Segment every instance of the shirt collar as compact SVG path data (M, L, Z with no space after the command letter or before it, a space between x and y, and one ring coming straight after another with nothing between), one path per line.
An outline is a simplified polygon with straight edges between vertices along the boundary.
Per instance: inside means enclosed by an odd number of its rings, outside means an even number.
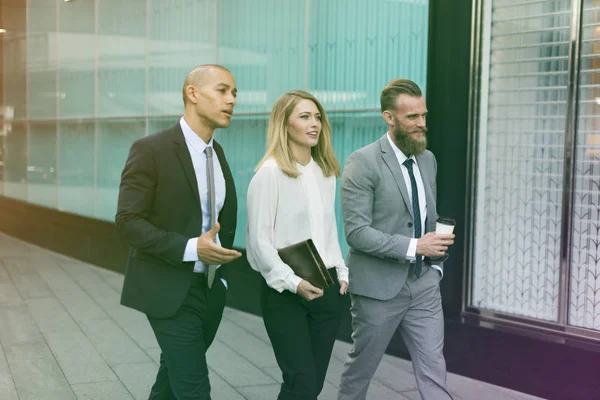
M398 160L401 165L409 158L413 160L416 165L416 159L413 154L409 157L408 157L400 150L392 140L390 137L389 133L386 133L386 136Z
M313 165L314 161L314 160L311 155L311 158L309 162L306 166L304 166L301 164L297 162L296 161L296 165L299 170L299 171L304 172L309 169Z
M192 146L197 152L202 153L205 151L206 147L213 147L213 139L212 136L208 144L203 141L192 129L185 120L182 116L180 120L180 125L185 138L186 142Z

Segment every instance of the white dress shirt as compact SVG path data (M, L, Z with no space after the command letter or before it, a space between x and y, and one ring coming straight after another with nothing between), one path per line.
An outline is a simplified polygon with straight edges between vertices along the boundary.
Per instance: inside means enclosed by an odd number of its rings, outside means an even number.
M278 249L309 239L312 239L327 268L336 268L338 280L348 281L348 269L345 264L339 245L334 205L336 188L335 176L325 177L319 165L313 159L305 166L297 164L301 175L297 178L292 178L284 174L272 157L262 165L250 182L247 194L247 254L248 260L253 269L260 272L270 287L280 292L287 290L294 293L302 278L298 277L289 266L282 261L277 252Z
M421 232L425 234L425 223L427 216L427 204L423 182L416 158L412 155L408 157L397 147L390 137L388 133L386 133L386 137L387 137L399 163L404 179L405 184L407 189L410 201L412 202L412 187L408 170L403 163L409 158L413 160L413 172L416 182L419 202L421 221ZM410 242L407 253L406 258L412 262L416 260L416 253L418 238L413 238ZM444 274L440 267L436 265L431 266Z
M207 144L191 129L182 116L180 123L191 158L197 182L200 199L200 204L202 212L202 235L210 230L210 219L209 192L206 166L207 160L205 149L213 146L213 139ZM213 150L213 159L217 218L223 206L226 193L225 181L222 169L216 153ZM206 270L206 266L203 262L199 261L197 250L198 237L188 240L183 257L183 261L196 261L194 268L194 272L203 274ZM217 233L216 242L220 246L220 240Z

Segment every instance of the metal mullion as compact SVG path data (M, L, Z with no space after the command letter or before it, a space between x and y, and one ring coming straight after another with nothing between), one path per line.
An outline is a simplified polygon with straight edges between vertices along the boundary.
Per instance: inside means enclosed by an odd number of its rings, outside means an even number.
M550 32L557 32L568 31L570 27L568 26L560 26L562 27L557 27L537 29L532 30L520 31L515 31L507 33L495 34L494 36L495 38L502 37L518 35L523 35L535 33Z
M492 45L492 51L498 51L513 50L530 48L543 47L548 47L560 45L568 45L570 41L562 41L558 42L553 42L539 43L523 45L519 45L503 47L499 47L495 48Z
M563 174L563 185L561 223L561 232L559 270L558 317L557 322L565 327L568 323L568 311L570 292L570 276L573 221L573 203L575 184L575 171L576 137L578 118L578 90L580 77L579 73L582 29L583 0L572 0L572 13L570 35L571 44L569 50L569 83L567 96L568 100L566 117Z
M528 77L540 77L549 76L564 75L568 74L568 71L553 71L549 72L544 72L524 73L520 74L498 75L491 75L491 79L502 79Z
M550 17L554 17L564 15L566 15L570 13L570 11L560 11L558 12L547 13L543 14L531 15L520 16L512 18L513 17L496 19L492 22L495 24L498 23L519 21L531 19Z
M495 6L494 5L494 10L505 8L516 7L523 6L527 6L541 3L545 3L548 1L546 0L536 0L525 3L517 2Z
M565 104L565 101L541 101L539 102L531 102L509 103L502 103L494 105L495 104L490 104L491 107L506 107L527 106L537 106L556 105L560 105Z
M545 87L541 86L539 87L517 87L497 89L494 90L494 93L518 92L537 91L541 91L562 90L567 89L567 86L553 86Z
M568 60L568 56L550 56L552 57L535 58L517 59L506 61L496 62L493 64L498 65L502 65L515 64L531 62L540 62L561 61Z

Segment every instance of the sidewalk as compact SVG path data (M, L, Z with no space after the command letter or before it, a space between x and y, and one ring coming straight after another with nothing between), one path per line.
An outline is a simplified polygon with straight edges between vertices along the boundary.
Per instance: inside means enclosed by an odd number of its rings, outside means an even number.
M147 399L158 368L160 351L144 314L119 306L122 275L57 254L0 233L0 399L5 400L62 400L79 399L108 400ZM254 315L227 308L215 341L208 353L213 400L276 400L281 377L262 320ZM375 400L420 400L410 362L386 355L370 387L368 398ZM456 400L522 400L538 398L449 373L448 378L449 387ZM319 399L334 400L349 344L338 341L335 346L324 389Z

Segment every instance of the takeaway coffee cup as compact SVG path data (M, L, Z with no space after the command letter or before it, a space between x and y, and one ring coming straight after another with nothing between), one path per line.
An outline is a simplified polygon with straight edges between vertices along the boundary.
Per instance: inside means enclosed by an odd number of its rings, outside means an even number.
M455 220L449 217L440 217L437 219L436 226L436 234L452 234L455 224Z

